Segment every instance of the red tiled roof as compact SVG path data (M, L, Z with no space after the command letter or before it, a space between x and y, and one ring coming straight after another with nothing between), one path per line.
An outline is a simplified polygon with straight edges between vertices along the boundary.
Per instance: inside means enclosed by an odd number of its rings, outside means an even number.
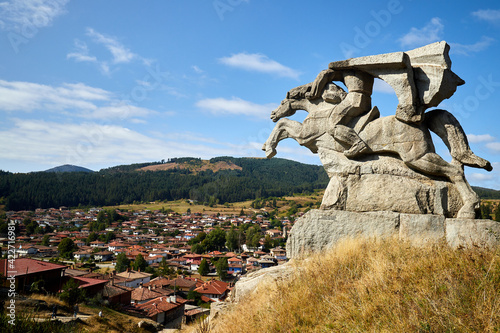
M166 312L183 305L187 301L177 296L175 304L166 300L170 297L159 297L144 303L136 305L136 308L145 311L147 316L151 317L159 313Z
M200 294L204 294L223 295L228 289L228 284L222 281L214 280L210 280L206 282L201 286L195 289L195 291L199 292Z
M79 281L80 281L79 286L79 288L88 288L88 287L97 285L102 284L104 285L108 283L109 281L107 280L91 278L80 277L74 276L73 279Z
M21 276L29 274L42 272L47 271L67 269L67 266L60 265L42 261L26 258L19 258L15 259L13 267L9 264L7 259L0 260L0 267L4 276L7 276L7 272L16 271L16 276Z

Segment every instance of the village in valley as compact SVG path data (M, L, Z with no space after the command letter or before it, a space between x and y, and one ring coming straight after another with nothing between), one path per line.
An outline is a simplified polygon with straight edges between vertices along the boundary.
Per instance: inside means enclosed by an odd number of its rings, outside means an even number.
M180 328L182 324L192 322L209 314L211 304L228 298L235 283L242 276L251 272L286 262L285 243L295 217L303 215L293 203L287 214L268 213L266 209L251 209L237 213L191 212L190 208L183 214L164 208L153 210L148 208L133 210L114 208L69 209L65 207L24 211L7 211L0 232L2 244L1 274L5 277L9 276L10 263L14 263L16 288L21 295L43 294L61 297L71 306L92 300L93 304L103 308L107 307L137 318L147 318L168 328ZM15 228L15 252L14 256L6 232L7 224ZM72 287L79 290L71 296L66 296ZM3 279L3 286L8 288L9 281ZM251 205L260 208L263 202Z

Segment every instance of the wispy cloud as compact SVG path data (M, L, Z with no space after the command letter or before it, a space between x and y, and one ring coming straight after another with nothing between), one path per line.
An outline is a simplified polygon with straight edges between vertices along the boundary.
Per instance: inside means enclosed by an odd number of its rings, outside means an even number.
M263 119L267 119L273 109L277 107L277 105L272 103L263 105L247 101L233 96L231 99L221 98L211 98L199 100L196 104L197 107L208 110L214 114L229 114L250 116L254 116Z
M374 82L373 91L388 94L395 94L395 90L389 84L382 80L378 79L377 78Z
M480 40L476 43L467 45L463 44L455 43L450 43L451 48L451 52L454 53L465 55L469 55L472 53L484 51L486 49L495 41L495 39L490 37L484 36L482 36Z
M494 141L495 139L495 137L494 137L489 134L476 135L474 134L467 134L468 141L472 143L478 143Z
M13 112L23 112L44 111L63 113L91 119L127 119L137 117L145 117L152 114L156 114L155 111L130 105L118 98L112 93L102 89L88 86L82 83L71 84L66 82L60 86L56 87L34 83L26 82L0 80L0 111Z
M128 63L138 56L132 52L118 41L115 37L105 35L98 32L91 28L87 28L86 35L90 37L97 43L101 44L111 53L113 57L112 62L116 64L121 63Z
M77 39L76 39L74 43L75 45L75 51L67 54L67 59L73 59L78 62L97 62L97 58L94 56L90 56L88 47L86 43Z
M402 47L417 47L441 40L444 30L444 26L441 22L441 18L435 17L422 28L418 28L412 27L409 32L399 39L399 41Z
M25 0L21 1L17 0L9 0L0 3L0 29L7 30L21 31L22 27L28 23L37 28L42 28L51 25L55 18L65 13L65 6L70 0Z
M490 142L486 144L486 147L491 150L495 153L500 153L500 142Z
M98 45L103 47L110 53L111 57L107 59L98 58L90 53L90 49L87 43L78 39L75 39L74 44L74 49L66 55L67 59L72 59L77 62L89 62L96 63L103 74L110 75L114 67L113 65L130 63L135 60L141 60L145 66L149 67L154 61L151 59L144 58L133 52L119 41L118 38L101 33L92 28L87 28L85 34L94 46Z
M500 24L500 10L486 9L484 10L479 10L472 13L472 17L473 16L481 20L482 20L495 24Z
M233 67L238 68L249 71L255 71L265 73L274 74L283 77L287 77L295 79L298 79L300 74L299 72L293 69L283 65L274 60L273 60L262 54L258 54L238 53L239 54L234 54L229 57L224 57L219 59L220 62L226 65Z

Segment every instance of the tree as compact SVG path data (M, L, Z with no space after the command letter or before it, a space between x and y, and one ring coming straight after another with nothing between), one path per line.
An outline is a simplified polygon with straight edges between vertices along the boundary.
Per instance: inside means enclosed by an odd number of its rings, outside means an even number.
M217 275L218 275L220 280L224 280L227 276L228 264L227 258L223 257L225 258L221 258L215 263L216 269Z
M481 217L483 219L491 219L491 204L489 203L481 203L480 207Z
M133 265L134 270L139 271L145 271L145 270L148 265L148 264L144 258L141 254L138 254L135 259Z
M237 229L233 226L227 234L226 232L226 247L231 251L233 251L239 248L239 233Z
M209 274L210 270L209 265L206 259L204 258L203 258L200 264L198 269L198 273L203 276L205 276Z
M41 245L45 246L49 246L50 244L50 235L46 234L46 236L45 234L42 240Z
M196 244L192 245L191 250L193 253L197 254L201 254L205 252L205 250L204 246L200 243L198 244Z
M190 291L189 291L187 295L187 299L192 300L193 300L196 305L200 306L203 302L201 298L202 295L199 292L192 290Z
M129 266L130 265L130 261L127 257L125 253L119 253L117 257L116 264L115 268L118 273L125 271Z
M246 238L246 242L247 246L255 248L258 247L261 236L261 230L260 226L256 224L247 230Z
M264 248L267 252L268 251L273 247L273 243L271 238L268 234L267 236L266 234L264 242L263 246L264 244Z
M59 244L58 246L58 250L61 257L69 259L73 257L73 253L76 249L77 248L72 239L68 238L64 238Z
M28 236L34 233L35 233L36 228L38 227L38 223L35 221L30 220L32 219L26 218L23 221L25 228L26 233Z
M168 264L165 257L163 257L161 263L160 261L158 271L159 275L164 276L176 275L176 271L168 265Z
M80 289L78 283L72 278L67 282L65 283L63 287L63 291L59 296L62 300L66 302L71 306L72 306L77 303L81 302L85 300L85 291L84 289Z
M220 228L216 228L213 230L207 235L206 240L207 242L207 246L206 250L210 251L218 249L222 249L224 247L226 240L226 232Z
M498 222L500 222L500 202L499 205L498 203L494 212L494 220Z
M96 240L97 240L98 236L95 232L91 232L87 238L86 241L86 245L88 245L92 242Z

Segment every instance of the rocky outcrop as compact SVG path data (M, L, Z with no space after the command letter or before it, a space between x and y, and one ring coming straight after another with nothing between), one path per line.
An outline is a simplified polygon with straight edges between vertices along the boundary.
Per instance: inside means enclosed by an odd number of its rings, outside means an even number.
M258 271L247 274L241 277L241 279L236 283L234 288L231 293L230 298L231 302L239 302L240 300L248 295L258 291L261 286L265 285L265 282L270 282L274 281L287 279L291 275L293 268L289 261L287 263L280 265L258 270Z
M355 212L331 210L311 210L297 220L290 233L286 248L287 252L287 257L291 259L305 257L308 253L323 251L334 246L342 239L364 237L368 238L373 237L379 238L394 237L407 241L415 245L421 245L429 242L446 241L451 247L491 247L500 246L500 223L489 220L459 219L448 219L441 215L421 214L404 214L392 212Z

